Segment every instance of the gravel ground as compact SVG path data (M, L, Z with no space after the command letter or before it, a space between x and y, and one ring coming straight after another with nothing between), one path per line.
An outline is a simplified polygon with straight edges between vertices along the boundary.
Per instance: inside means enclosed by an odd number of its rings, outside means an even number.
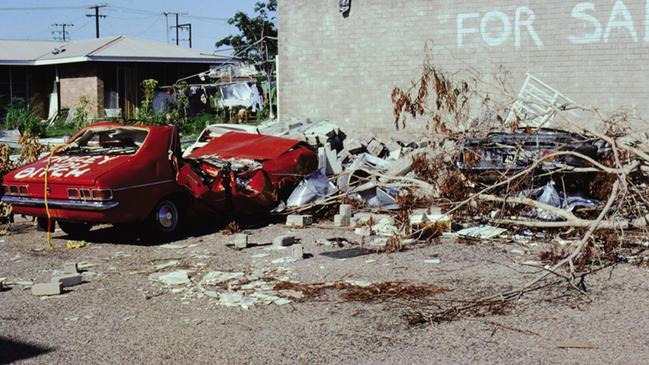
M410 309L431 305L430 300L362 302L344 300L339 290L329 290L322 296L284 304L255 305L248 309L220 306L217 299L204 296L184 285L173 289L148 278L157 264L178 261L162 271L188 269L194 283L208 271L264 271L284 273L289 279L303 283L350 281L357 283L395 281L433 285L450 289L433 299L467 298L513 288L532 278L537 269L521 263L536 259L541 245L504 240L471 244L450 240L416 246L405 252L360 254L356 247L323 244L325 238L343 237L355 242L361 240L350 231L321 226L291 230L280 224L245 230L259 246L237 251L225 245L232 237L217 233L204 233L175 242L170 246L141 244L137 239L112 228L94 229L86 247L66 250L67 237L61 232L54 233L54 248L48 250L43 232L37 232L30 222L14 222L11 234L0 239L0 276L10 281L27 280L46 282L68 261L87 262L83 284L68 288L64 295L43 298L32 295L26 287L15 285L0 293L0 363L75 364L79 363L184 364L351 363L357 364L396 363L426 364L489 363L544 364L548 363L643 364L649 355L648 305L649 291L647 268L624 264L588 277L589 298L570 296L560 290L528 295L506 313L425 326L409 326L404 315ZM278 262L289 252L268 250L272 237L289 232L300 239L308 258L294 262ZM592 348L559 348L566 343ZM440 263L429 262L436 256Z

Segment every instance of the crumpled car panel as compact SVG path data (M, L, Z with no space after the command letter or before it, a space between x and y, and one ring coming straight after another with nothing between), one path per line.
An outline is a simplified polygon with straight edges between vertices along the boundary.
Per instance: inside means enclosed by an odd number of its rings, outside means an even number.
M177 182L212 211L230 214L249 214L269 210L286 197L303 177L317 169L318 163L317 155L304 144L296 140L263 135L258 135L232 132L211 140L204 146L193 151L186 159L177 176Z

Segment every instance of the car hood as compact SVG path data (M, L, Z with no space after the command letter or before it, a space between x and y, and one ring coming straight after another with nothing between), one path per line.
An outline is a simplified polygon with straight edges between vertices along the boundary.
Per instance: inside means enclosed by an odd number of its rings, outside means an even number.
M53 183L65 183L79 185L93 185L97 179L110 171L121 167L129 162L133 157L133 155L85 155L80 156L76 155L72 156L68 155L54 155L51 159L48 171L48 182ZM4 181L27 182L43 182L45 177L45 172L49 156L35 162L16 169L5 175Z
M241 159L249 159L262 161L276 158L302 142L297 140L266 135L231 132L223 135L210 141L205 145L193 151L187 158L199 159L203 157L214 156L224 159L236 158Z

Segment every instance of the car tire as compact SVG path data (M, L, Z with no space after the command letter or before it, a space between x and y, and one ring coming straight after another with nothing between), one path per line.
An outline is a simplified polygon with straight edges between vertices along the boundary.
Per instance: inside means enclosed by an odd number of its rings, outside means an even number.
M170 238L175 237L180 234L182 226L184 213L182 206L172 199L163 199L157 204L150 217L149 220L150 231L158 238Z
M86 236L92 227L92 225L87 223L63 222L59 221L58 223L60 228L69 236L75 238L82 238Z
M41 232L48 232L48 228L50 233L54 233L56 225L56 221L52 220L51 219L51 224L48 224L48 219L45 217L39 217L35 220L37 221L37 230Z

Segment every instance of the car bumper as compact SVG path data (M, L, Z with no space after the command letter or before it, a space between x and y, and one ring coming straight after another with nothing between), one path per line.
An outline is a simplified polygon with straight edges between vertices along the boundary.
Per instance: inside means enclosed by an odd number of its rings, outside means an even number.
M104 202L84 201L62 200L48 199L47 204L49 208L58 209L85 210L83 211L105 211L117 207L119 203L113 200ZM13 205L31 207L45 207L45 200L40 198L35 198L11 196L3 196L1 201Z

